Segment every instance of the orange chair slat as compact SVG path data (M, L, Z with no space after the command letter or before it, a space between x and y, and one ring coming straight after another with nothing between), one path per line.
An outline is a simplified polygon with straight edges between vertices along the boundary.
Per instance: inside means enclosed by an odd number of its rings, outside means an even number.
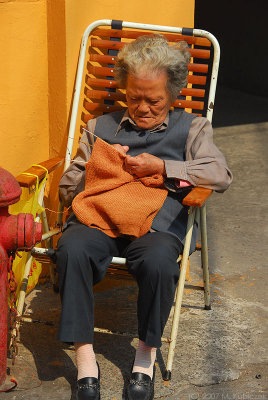
M102 76L114 76L114 70L112 69L114 68L89 66L88 68L88 72L91 74ZM188 83L201 85L205 85L206 83L206 76L188 75Z
M119 50L124 47L125 43L107 40L91 39L91 46L94 47L101 49L112 49Z
M152 35L152 32L143 32L126 30L122 30L104 29L99 28L99 29L94 30L93 35L95 35L101 37L114 37L123 38L136 39L136 38L145 34ZM168 41L172 42L181 41L186 41L190 44L194 44L202 46L210 47L211 46L211 42L207 39L198 37L181 35L182 34L170 33L160 33L162 34L166 37Z
M114 76L114 68L110 67L105 67L93 66L88 63L87 68L89 73L98 75L107 76ZM188 66L188 70L194 72L208 73L208 65L206 64L198 64L190 63ZM115 57L113 57L114 61L115 63ZM106 57L104 56L98 56L101 57Z
M185 88L181 90L179 94L183 96L190 96L199 97L203 98L205 95L205 90L203 89L189 88Z
M89 86L97 87L101 87L101 88L105 87L110 88L117 88L118 86L117 82L112 80L100 79L93 78L87 77L86 82Z
M81 118L84 123L86 123L90 120L102 115L101 111L100 113L96 113L92 114L82 112ZM80 130L82 134L84 131L82 130L84 129Z
M99 111L93 111L93 113L90 113L92 114L82 112L81 118L84 123L86 123L90 120L98 117L104 114L101 111L97 112ZM202 114L196 113L192 113L195 115L202 117ZM82 128L80 130L81 134L82 133L84 132Z
M126 101L126 97L125 94L121 93L110 93L105 91L91 90L87 90L86 94L89 99L95 99L99 100L106 99L117 101ZM204 108L204 102L200 101L182 100L178 99L171 105L178 108L187 108L201 110ZM100 107L99 108L100 104L98 103L93 103L87 102L87 105L84 107L89 111L97 110L101 110L104 108ZM111 110L109 105L102 105L105 106L105 111L107 111L107 106ZM119 105L115 108L120 109Z
M90 54L89 56L89 60L101 63L114 64L116 60L116 56L105 55L95 54Z
M206 83L206 76L189 75L187 79L188 83L200 85L205 85Z
M121 109L125 108L119 105L109 105L97 103L92 103L85 101L84 102L84 106L86 110L91 111L110 112L123 110Z
M90 99L97 99L99 100L104 99L116 101L126 101L126 96L124 93L118 92L110 92L98 90L93 90L87 89L86 92L86 96ZM188 88L190 89L184 89L179 93L182 95L192 96L199 97L204 97L204 92L206 92L202 89L194 89ZM188 107L188 102L187 104L184 100L185 107L188 108L203 109L201 106L201 102L203 105L203 102L194 101L196 102L194 102L196 106L197 107ZM191 103L193 103L192 100Z
M88 77L86 81L88 85L93 87L110 88L118 88L118 85L116 81L109 80L103 79L90 78ZM189 88L185 88L181 90L179 94L185 96L205 97L205 90L203 89Z
M174 102L173 106L179 108L186 108L199 110L203 110L204 108L204 102L199 101L183 100L182 100L179 99Z
M198 49L193 49L189 48L189 51L191 55L193 58L208 59L210 58L210 50Z
M89 64L87 68L89 73L92 74L102 76L114 76L114 70L113 68L105 67L96 67Z
M94 47L101 49L110 49L119 50L127 43L113 41L107 40L91 39L91 46ZM205 59L209 59L210 57L210 50L198 49L193 49L189 48L189 51L192 57L196 58Z
M115 93L106 91L96 90L89 90L89 88L86 92L86 96L90 99L104 99L116 101L126 101L126 95L123 93Z
M87 123L89 120L94 119L94 115L88 114L84 114L83 112L82 118L83 122Z
M206 73L208 72L208 64L202 64L194 63L190 63L188 66L188 70L193 72Z

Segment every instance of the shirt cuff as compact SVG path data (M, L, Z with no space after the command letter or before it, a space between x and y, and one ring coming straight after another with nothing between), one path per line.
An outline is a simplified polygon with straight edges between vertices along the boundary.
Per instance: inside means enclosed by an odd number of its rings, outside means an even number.
M186 170L186 164L184 161L164 160L165 165L165 169L167 178L172 178L181 180L188 181L188 178Z

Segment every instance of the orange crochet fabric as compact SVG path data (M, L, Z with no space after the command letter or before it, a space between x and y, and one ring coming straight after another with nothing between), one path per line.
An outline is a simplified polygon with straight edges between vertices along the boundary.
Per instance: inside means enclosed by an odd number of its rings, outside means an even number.
M135 237L140 237L149 231L154 218L166 199L167 191L163 186L163 177L159 175L148 176L141 178L132 175L125 170L124 163L125 156L119 152L112 146L98 138L95 143L91 157L86 166L85 190L77 195L73 201L72 206L74 212L79 221L86 225L99 229L111 237L117 237L123 235L129 235Z

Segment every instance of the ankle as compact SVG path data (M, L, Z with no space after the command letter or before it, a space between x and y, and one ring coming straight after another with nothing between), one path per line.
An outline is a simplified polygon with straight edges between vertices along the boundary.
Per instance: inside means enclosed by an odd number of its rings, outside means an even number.
M143 373L150 376L151 380L152 378L154 369L153 369L156 357L156 349L157 348L153 347L146 346L144 342L140 340L137 348L136 353L135 359L132 372L138 372Z
M98 367L96 361L96 359L92 344L82 343L75 343L76 359L76 361L78 373L77 380L81 379L85 377L93 377L98 378Z

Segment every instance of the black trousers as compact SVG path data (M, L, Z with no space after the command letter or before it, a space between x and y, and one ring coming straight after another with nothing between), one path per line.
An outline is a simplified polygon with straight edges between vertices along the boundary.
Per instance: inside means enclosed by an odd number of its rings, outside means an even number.
M139 289L137 310L139 338L145 342L147 346L156 347L161 347L161 337L173 303L179 272L177 261L178 254L182 251L183 246L177 237L169 233L157 232L149 233L132 241L126 238L111 238L100 230L78 223L68 226L63 233L58 243L57 258L57 268L59 275L59 282L62 305L62 309L59 330L59 340L65 342L72 342L93 343L94 323L94 302L93 285L101 281L104 277L113 256L126 257L129 272L135 277Z

